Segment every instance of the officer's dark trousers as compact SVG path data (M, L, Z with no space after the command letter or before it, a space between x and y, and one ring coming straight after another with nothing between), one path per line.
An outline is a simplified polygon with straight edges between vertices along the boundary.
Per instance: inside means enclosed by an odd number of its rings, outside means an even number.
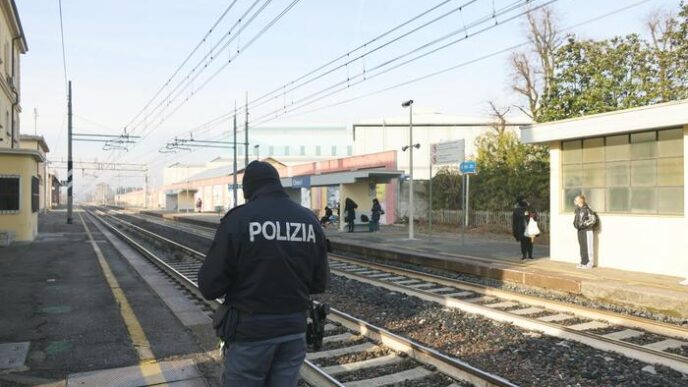
M578 230L578 238L580 250L581 262L579 262L583 265L587 265L590 261L593 261L593 230Z
M255 342L245 342L231 343L225 352L225 357L222 386L261 387L296 387L298 380L300 367L305 359L306 349L305 333Z
M520 244L521 248L522 258L532 258L533 254L533 243L530 237L527 237L523 236L520 240Z

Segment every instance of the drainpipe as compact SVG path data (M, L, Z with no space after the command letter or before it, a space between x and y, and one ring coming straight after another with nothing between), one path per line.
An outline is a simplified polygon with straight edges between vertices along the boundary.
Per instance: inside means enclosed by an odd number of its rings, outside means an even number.
M11 59L11 72L13 81L12 90L15 96L15 100L12 104L11 111L11 148L15 148L15 125L16 127L15 118L15 109L19 102L19 93L17 92L17 88L13 83L17 82L15 74L15 42L24 36L21 34L12 39L11 52L10 51Z

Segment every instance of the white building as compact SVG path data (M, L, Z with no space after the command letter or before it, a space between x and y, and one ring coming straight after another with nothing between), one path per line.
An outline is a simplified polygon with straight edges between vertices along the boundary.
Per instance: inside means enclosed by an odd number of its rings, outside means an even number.
M420 144L420 148L414 150L414 179L423 180L429 180L430 150L431 144L460 140L464 140L465 146L464 152L466 160L473 158L476 154L475 141L477 137L493 129L495 121L489 118L477 118L446 115L438 113L420 113L413 114L413 144ZM409 114L375 121L364 121L353 124L354 155L368 154L391 150L397 150L397 168L408 174L410 171L408 151L402 153L402 147L409 145ZM518 127L524 123L508 123L508 127Z
M579 252L576 233L572 225L573 198L580 193L585 194L592 209L599 214L601 226L596 236L595 249L595 263L599 266L651 273L681 276L688 276L688 191L685 186L688 175L685 152L688 147L688 100L680 101L530 126L522 128L522 142L548 145L550 149L551 177L550 226L551 230L550 249L552 259L567 262L579 262Z

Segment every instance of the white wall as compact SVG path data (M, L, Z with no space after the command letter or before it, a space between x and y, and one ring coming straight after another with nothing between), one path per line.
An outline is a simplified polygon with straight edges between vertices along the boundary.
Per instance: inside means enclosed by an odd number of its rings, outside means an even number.
M627 215L600 213L601 229L596 234L595 248L596 252L595 262L598 266L650 273L688 277L688 188L688 158L685 153L688 148L688 124L684 129L684 216ZM551 217L551 232L550 251L552 260L568 262L579 262L580 258L576 231L572 225L574 215L570 212L561 212L562 201L560 154L559 143L551 143L550 147L551 167L551 183L550 187L551 203L550 211Z

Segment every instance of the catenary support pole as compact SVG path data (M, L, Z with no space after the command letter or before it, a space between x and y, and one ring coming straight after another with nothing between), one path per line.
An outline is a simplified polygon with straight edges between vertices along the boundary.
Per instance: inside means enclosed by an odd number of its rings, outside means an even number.
M433 209L432 184L433 163L432 160L432 148L429 153L429 194L428 217L428 231L431 236L432 233L432 213Z
M236 100L235 102L235 106L233 120L233 207L237 207L238 196L237 191L237 128L236 105Z
M67 192L68 197L67 202L68 207L67 212L67 223L72 225L73 221L73 169L72 146L72 95L71 80L68 83L68 174L67 178L68 194Z
M249 122L248 99L248 92L246 92L245 105L245 129L244 127L245 134L245 139L244 143L245 147L245 161L244 168L246 168L249 162Z
M412 121L413 117L413 104L409 104L409 111L409 162L410 166L409 168L410 172L409 197L409 239L414 239L414 192L413 163L413 125Z

